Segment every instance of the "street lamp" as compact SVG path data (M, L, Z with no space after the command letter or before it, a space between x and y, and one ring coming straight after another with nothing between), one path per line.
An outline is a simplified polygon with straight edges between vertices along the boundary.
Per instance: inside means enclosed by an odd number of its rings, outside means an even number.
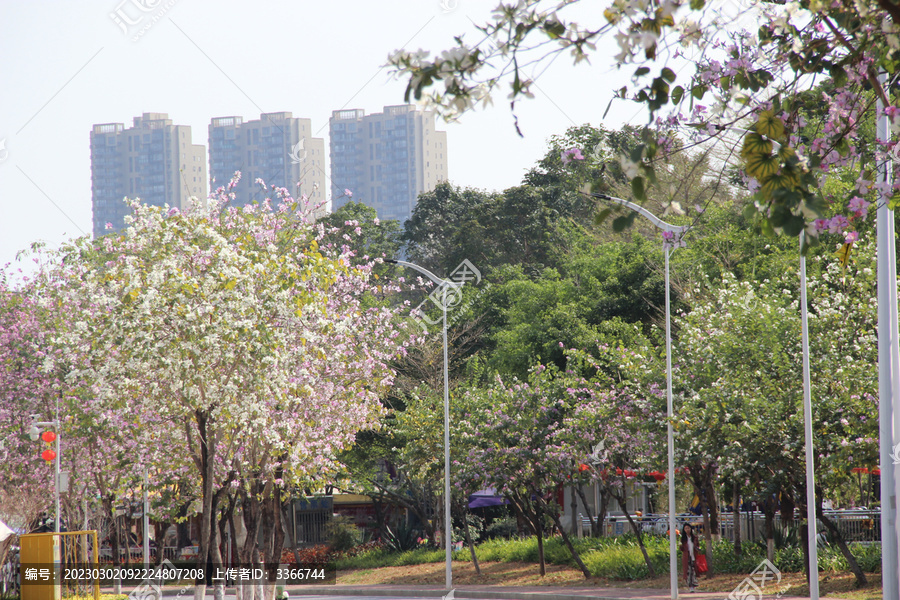
M678 588L676 539L677 533L675 518L674 444L674 437L672 420L674 416L673 401L670 301L669 258L673 246L679 242L690 227L672 225L661 220L641 206L625 200L603 194L592 194L592 196L622 205L642 215L665 234L669 234L664 245L665 259L665 295L666 317L666 359L667 381L667 438L668 460L668 517L670 564L670 584L672 600L678 599Z
M55 439L56 447L54 462L55 515L55 532L60 533L60 461L61 457L60 440L61 439L59 421L57 420L44 422L38 420L41 415L31 415L32 420L32 424L28 431L29 436L32 441L36 441L41 437L42 429L51 428L55 430L56 435Z
M817 540L817 520L815 508L815 490L814 453L812 427L811 384L809 350L808 314L806 271L806 259L803 249L805 242L805 230L799 235L800 251L801 304L802 348L804 425L806 472L808 537L807 541L810 564L810 599L815 600L819 599ZM717 131L732 130L743 135L755 132L738 127L715 125ZM776 150L781 148L781 144L770 138L766 138ZM879 316L881 313L881 303L879 303ZM882 331L881 324L879 320L879 331ZM880 348L881 335L879 336L879 352ZM879 295L883 286L879 285ZM896 299L894 303L896 315Z
M451 565L452 555L452 533L450 490L449 425L449 387L448 364L447 315L448 289L459 288L462 284L451 280L441 279L423 267L405 261L386 259L386 263L395 264L410 268L423 274L436 284L442 292L441 302L443 321L443 365L444 387L444 454L445 522L444 534L446 551L445 556L445 578L447 591L452 588L452 569Z

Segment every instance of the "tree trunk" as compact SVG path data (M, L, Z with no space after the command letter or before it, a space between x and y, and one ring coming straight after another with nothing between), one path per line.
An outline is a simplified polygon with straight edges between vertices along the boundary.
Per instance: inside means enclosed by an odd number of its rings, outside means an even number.
M606 537L606 531L605 522L608 510L609 500L609 494L604 490L603 486L598 486L600 491L600 506L597 518L597 525L598 537Z
M546 573L545 564L545 559L543 543L543 537L542 516L540 508L536 508L534 518L534 527L537 537L539 561L540 565L539 571L541 577L544 577Z
M247 567L255 567L258 562L258 544L260 521L260 515L259 496L262 490L258 479L254 478L251 482L248 491L241 490L242 518L246 535L243 545L240 550L240 563ZM241 590L242 600L250 600L254 598L262 600L262 595L256 596L257 590L255 582L239 582L238 586Z
M208 414L204 411L197 410L195 414L198 428L198 441L200 453L202 504L200 527L199 552L197 560L197 568L206 569L210 551L210 540L214 518L212 513L214 461L215 457L213 438L208 428ZM203 600L206 592L206 582L198 580L194 592L194 600Z
M527 503L517 495L512 496L508 496L510 503L517 515L521 517L536 536L538 546L539 568L540 575L543 577L546 571L544 558L542 517L539 506L535 506L533 511L527 511L526 507Z
M597 521L599 518L598 514L598 519L594 519L583 490L582 486L577 486L576 488L578 495L581 500L585 510L585 513L589 521L591 530L591 535L595 537L598 535L599 525Z
M713 562L712 547L711 521L710 517L709 506L707 502L706 494L701 491L700 496L700 501L701 513L703 518L704 532L704 538L706 542L705 554L707 559L708 567L708 576L712 575L714 566Z
M816 510L817 516L832 534L843 556L847 559L850 569L853 573L856 579L856 587L862 587L867 584L867 579L849 548L840 531L830 519L824 515L821 505L817 505Z
M641 530L631 517L627 508L626 503L627 497L626 497L623 484L622 494L612 494L617 501L637 538L638 542L640 548L646 564L648 568L649 575L651 578L656 576L656 571L650 559L644 544Z
M574 536L578 536L579 530L582 526L582 524L577 522L578 520L578 513L577 509L578 505L576 492L576 488L581 488L578 484L573 483L571 490L571 500L570 504L571 512L571 534Z
M806 577L807 586L809 586L811 574L810 563L810 556L808 543L809 533L808 521L804 521L802 525L799 528L799 535L802 553L803 555L803 567Z
M774 543L774 510L770 502L766 501L763 505L765 512L765 533L767 548L767 559L774 564L774 556L775 552Z
M464 525L464 532L465 542L469 549L470 553L476 573L476 575L481 575L481 571L472 538L471 537L468 519L467 501L464 499L464 509L462 513Z
M740 483L735 479L732 486L732 497L733 508L732 513L733 517L734 545L734 553L736 557L740 557L742 553L742 542L740 500Z
M545 509L551 517L562 536L564 542L576 563L586 579L591 579L591 574L576 551L569 537L562 526L557 512L547 505ZM540 503L544 503L543 499L539 498Z
M710 471L707 486L707 499L709 511L709 516L712 539L717 542L720 538L720 532L718 500L713 483L715 478L715 467L709 467Z

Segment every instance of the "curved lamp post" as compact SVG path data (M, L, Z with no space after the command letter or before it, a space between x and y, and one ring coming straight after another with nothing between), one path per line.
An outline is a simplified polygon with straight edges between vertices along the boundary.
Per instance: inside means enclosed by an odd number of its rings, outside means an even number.
M445 583L447 591L452 588L452 569L451 565L452 555L452 534L450 486L449 431L449 389L448 366L447 315L448 290L461 287L460 283L440 278L421 266L401 260L385 259L386 263L395 264L410 268L423 274L436 284L442 291L441 303L443 316L443 365L444 387L444 455L445 521L444 534L446 551L445 564Z
M676 543L677 529L675 519L674 443L673 427L672 422L674 414L673 406L671 344L670 294L669 275L669 255L675 244L679 243L690 227L672 225L661 220L641 206L625 200L603 194L591 194L592 196L622 205L644 216L657 228L670 235L664 245L665 257L665 295L666 317L666 360L667 382L667 439L668 461L668 517L670 564L670 583L672 600L678 599L678 576Z

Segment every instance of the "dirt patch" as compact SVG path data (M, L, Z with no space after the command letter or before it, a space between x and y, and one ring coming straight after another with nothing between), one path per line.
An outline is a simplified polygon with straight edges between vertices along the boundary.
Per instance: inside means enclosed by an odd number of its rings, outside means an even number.
M493 562L481 564L481 575L476 574L471 562L454 562L453 567L453 582L458 585L615 587L622 588L669 589L668 575L631 582L594 578L586 580L578 569L566 566L546 565L546 576L541 577L535 563L501 563ZM398 585L439 585L445 582L445 563L430 563L421 565L345 571L338 572L337 583L351 585L393 584ZM835 598L845 598L849 600L882 600L881 574L867 574L869 582L865 589L858 590L854 587L855 581L852 574L832 574L820 574L820 593ZM722 574L700 578L700 590L730 592L745 578L741 575ZM809 595L804 574L785 573L780 584L782 588L790 586L787 595L798 596Z

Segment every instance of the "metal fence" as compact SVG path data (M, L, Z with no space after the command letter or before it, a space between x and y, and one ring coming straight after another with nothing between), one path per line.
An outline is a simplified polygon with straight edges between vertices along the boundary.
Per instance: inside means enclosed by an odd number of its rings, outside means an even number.
M833 522L847 542L880 542L881 538L880 510L835 510L823 512L827 518ZM765 515L761 512L741 512L738 520L741 530L741 540L752 541L765 538ZM665 535L668 530L668 514L657 514L631 515L632 520L640 527L643 533ZM606 536L617 536L633 531L626 517L622 515L606 514L601 528ZM735 531L735 514L722 512L719 516L719 533L723 539L733 540ZM676 526L679 531L687 523L700 530L704 527L701 515L676 515ZM590 520L579 513L582 526L578 531L579 537L591 534ZM780 514L775 514L774 526L779 533L784 534L785 527ZM820 535L828 536L827 529L819 518L817 522L817 530ZM798 514L795 518L799 520L806 516Z

